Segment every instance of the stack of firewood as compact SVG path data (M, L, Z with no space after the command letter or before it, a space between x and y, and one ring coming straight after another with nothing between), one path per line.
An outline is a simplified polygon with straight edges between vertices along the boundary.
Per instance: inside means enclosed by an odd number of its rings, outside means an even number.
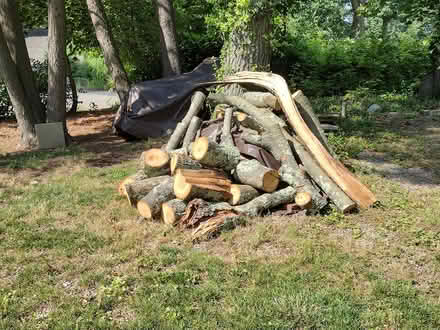
M312 214L318 212L331 202L343 213L351 212L356 206L367 207L375 202L375 196L339 162L328 144L325 133L306 96L300 90L292 95L286 93L287 88L277 76L259 73L240 73L222 82L251 83L269 89L272 93L248 92L240 96L228 96L218 93L212 93L207 96L199 90L194 93L190 108L182 121L178 125L163 149L151 149L143 152L140 158L140 171L134 175L125 179L119 186L119 193L126 196L130 204L146 219L160 218L169 225L193 228L193 239L208 237L227 224L235 223L245 216L256 216L276 210L289 214L302 210ZM253 154L245 151L249 145L258 151ZM208 112L212 116L207 120L203 120Z

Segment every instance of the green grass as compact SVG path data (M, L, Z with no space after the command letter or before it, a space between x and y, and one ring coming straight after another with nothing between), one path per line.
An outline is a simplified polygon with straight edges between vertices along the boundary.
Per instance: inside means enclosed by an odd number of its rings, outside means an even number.
M439 167L438 156L425 146L433 145L431 135L413 133L396 125L380 126L366 118L354 116L344 124L343 134L331 136L330 140L352 171L373 190L381 202L381 206L345 216L331 209L326 215L304 218L272 217L248 219L244 224L209 241L192 245L189 232L171 229L160 223L142 221L124 199L117 194L116 186L122 179L136 170L136 160L143 144L123 147L133 160L102 166L89 166L90 159L97 163L102 155L77 147L61 150L2 156L0 160L0 266L0 329L289 329L296 328L349 329L438 329L440 325L440 230L439 189L421 189L411 191L371 170L367 170L350 161L362 150L387 152L392 162L397 164Z

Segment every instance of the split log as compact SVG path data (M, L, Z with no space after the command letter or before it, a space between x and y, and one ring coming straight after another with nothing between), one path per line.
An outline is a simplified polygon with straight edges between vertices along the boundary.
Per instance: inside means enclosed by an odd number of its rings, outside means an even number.
M213 201L226 201L230 199L231 195L228 188L222 187L223 186L212 185L192 184L188 183L183 175L176 175L174 182L174 193L177 198L183 200L188 201L197 198L202 198L206 200Z
M147 195L153 188L159 185L164 182L170 178L169 176L161 176L157 177L148 178L143 180L137 180L128 184L125 184L124 188L124 194L127 198L131 207L136 207L137 202Z
M245 214L249 216L257 216L264 211L275 207L283 204L290 203L294 201L297 190L290 186L288 187L272 193L266 193L255 198L251 201L247 203L233 208L236 211Z
M236 180L246 185L248 185L266 192L272 192L276 190L278 186L279 182L279 176L278 172L272 169L266 167L262 165L256 160L246 160L240 162L235 169L234 176Z
M194 141L197 134L197 132L200 127L202 123L202 121L199 117L195 116L191 119L191 120L183 140L182 147L184 148L188 148L190 144L190 143Z
M300 89L292 95L292 99L295 101L298 110L301 116L306 124L310 130L317 138L321 143L324 148L334 157L336 157L336 155L331 148L328 142L327 138L324 133L324 129L322 127L318 118L313 110L312 106L309 100L303 93Z
M156 216L160 213L162 204L171 200L175 198L174 193L174 181L175 181L173 177L169 177L164 182L159 185L155 187L143 198L137 203L137 207L139 214L145 218L150 219Z
M232 170L240 161L240 151L236 147L229 145L222 144L218 144L214 141L210 141L207 137L199 137L193 144L191 152L193 158L197 160L202 164L211 167L217 168L221 168L227 171Z
M268 107L277 111L281 110L280 104L279 103L277 97L270 93L266 92L245 92L242 96L245 100L254 105L258 107L264 108Z
M177 126L170 138L168 142L166 147L166 151L170 151L177 148L185 133L189 125L192 118L197 115L203 106L206 96L202 91L196 91L192 98L191 105L187 113L184 118Z
M231 185L230 190L232 197L229 202L229 204L234 205L239 205L244 204L259 196L259 192L254 188L251 186L247 185L243 185L233 184L235 185Z
M194 199L188 203L185 215L179 220L179 225L184 228L190 228L194 227L198 225L202 222L213 217L219 213L225 211L229 213L232 212L232 208L229 204L224 202L218 203L213 204L208 202L203 199Z
M240 72L225 78L222 82L217 82L217 84L222 83L232 83L253 84L267 89L277 96L282 108L286 115L292 127L295 131L300 139L305 142L307 148L318 163L335 183L361 207L366 208L374 204L377 200L373 193L364 185L339 161L333 158L330 154L308 127L301 116L297 107L293 101L286 82L281 76L272 73L254 72L245 71L247 72Z
M329 197L339 210L345 214L349 212L354 209L356 205L328 176L322 169L318 164L310 155L302 144L295 138L291 136L285 131L282 131L285 135L292 144L296 152L304 165L306 171L310 176L320 187Z
M202 169L198 170L188 169L179 169L176 173L176 174L185 176L186 178L190 177L203 178L213 178L224 179L228 179L228 178L227 174L219 170Z
M199 162L193 159L188 155L184 154L174 154L171 159L170 166L171 174L174 175L178 169L192 169L196 170L201 169L204 167Z
M233 108L229 107L225 109L225 115L224 119L223 124L221 139L221 143L225 145L233 147L235 145L234 144L231 133L232 120Z
M174 199L169 201L162 204L162 218L166 224L171 225L175 225L179 220L185 213L185 208L186 210L187 203L179 199Z
M298 192L295 197L295 204L302 209L308 209L312 207L312 198L310 194L306 192Z
M148 178L148 176L141 170L138 171L138 172L134 174L127 177L118 184L118 191L120 196L125 196L125 185L138 181L143 180Z
M148 177L152 177L164 175L169 173L169 165L170 159L169 155L166 151L159 149L154 148L146 151L141 154L140 161L140 167Z
M189 176L184 176L187 183L191 184L206 185L214 185L222 187L226 189L227 190L229 190L231 186L231 181L228 179L221 176L217 177ZM182 175L181 172L178 172L178 175Z

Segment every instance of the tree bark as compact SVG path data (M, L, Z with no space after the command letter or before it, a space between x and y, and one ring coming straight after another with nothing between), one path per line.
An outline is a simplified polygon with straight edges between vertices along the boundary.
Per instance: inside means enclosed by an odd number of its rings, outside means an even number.
M159 185L155 187L143 198L137 203L137 208L140 214L145 218L150 219L154 217L160 213L162 204L169 201L174 198L174 192L173 188L174 178L170 177L163 182Z
M235 179L243 184L252 186L253 187L266 192L272 192L276 190L280 181L278 172L272 169L266 167L262 165L256 160L244 160L239 163L236 168L234 174Z
M65 25L65 5L64 0L48 0L48 33L49 37L48 48L48 88L47 111L47 122L62 122L66 136L67 138L66 115L66 65L67 61L66 56Z
M130 86L129 80L126 72L122 64L117 46L113 38L111 27L108 22L101 0L87 0L88 10L95 30L97 39L103 52L105 64L108 68L114 82L116 91L120 100L120 106L114 121L113 126L116 126L120 120L122 113L126 111Z
M281 110L280 106L276 97L270 93L266 92L247 92L243 94L243 98L249 102L250 103L258 107L266 108L268 107L272 109L277 111Z
M231 185L230 191L232 195L232 199L228 202L232 205L239 205L244 204L259 196L259 192L253 187L248 185L233 184L235 185Z
M353 15L352 26L352 37L357 38L361 37L365 31L365 18L359 15L358 10L361 5L366 1L362 0L351 0L352 10Z
M10 55L13 62L16 66L17 73L23 87L26 98L31 108L29 116L33 119L31 124L42 123L46 121L45 110L42 104L36 82L33 73L21 23L18 13L17 5L15 0L0 0L0 26L3 31L7 46L5 49L9 49Z
M218 144L210 140L206 137L200 137L193 143L191 153L193 158L199 161L203 165L216 168L220 168L227 171L232 170L240 161L240 151L234 146L222 144Z
M175 154L171 157L170 166L171 174L174 175L178 169L202 169L203 167L199 162L193 159L192 159L189 155L181 153L183 154Z
M182 145L183 148L188 148L190 144L194 141L198 131L202 123L202 121L199 117L195 116L191 119L191 120L186 133L183 140Z
M125 184L123 187L124 194L127 198L131 207L136 207L137 202L147 195L151 190L162 183L170 178L169 176L160 176L158 177L148 178L143 180L135 181L131 183Z
M214 185L192 184L188 183L183 175L176 175L174 182L174 193L177 198L182 200L189 201L196 198L202 198L209 201L228 201L232 196L229 191L229 187Z
M173 5L172 0L155 0L156 10L160 28L160 41L162 65L162 73L163 77L168 77L178 75L181 73L180 59L177 44L177 38L175 18L175 11Z
M169 154L165 151L157 148L152 148L142 153L139 162L141 170L149 177L154 177L168 174L170 172L170 168L169 164L170 162L170 158Z
M76 84L72 74L72 70L70 61L66 53L66 73L72 93L72 103L71 108L67 111L70 113L76 113L78 108L78 94Z
M179 199L174 199L169 201L162 204L162 217L165 223L172 226L176 224L185 213L185 208L186 210L187 203Z
M38 142L36 137L34 123L35 125L35 117L33 116L32 107L30 101L27 97L17 66L15 65L9 52L7 44L1 26L0 31L0 74L6 85L10 99L12 104L20 132L20 145L25 148L32 148L37 146Z
M225 75L229 75L241 71L270 71L271 51L270 38L270 34L272 30L271 19L271 9L258 10L259 11L250 18L250 22L244 26L239 26L230 33L228 38L225 42L222 51L224 58L222 65L222 70ZM241 95L245 91L240 86L235 85L225 87L225 93L228 95Z

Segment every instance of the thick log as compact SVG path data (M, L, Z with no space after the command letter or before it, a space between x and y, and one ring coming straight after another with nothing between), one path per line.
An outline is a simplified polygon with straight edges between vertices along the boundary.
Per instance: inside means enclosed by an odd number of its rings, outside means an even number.
M179 199L174 199L169 201L162 204L162 218L166 224L171 225L175 225L185 213L185 208L186 210L187 203Z
M235 146L222 144L218 144L213 141L211 141L206 137L199 137L193 144L191 152L193 158L197 160L202 164L206 166L223 169L229 171L236 167L236 166L240 161L240 152Z
M230 199L231 195L228 188L223 187L215 185L211 185L191 184L186 181L184 176L180 175L176 175L174 182L174 193L177 198L183 200L188 201L197 198L202 198L205 200L220 202L218 201L226 201Z
M302 144L298 140L291 136L285 131L282 131L285 135L292 144L296 152L304 165L304 169L310 176L320 187L329 197L339 210L345 214L349 212L355 208L356 204L334 183L311 156Z
M160 176L162 175L169 174L169 166L170 158L169 154L165 151L160 149L153 148L146 151L141 154L140 161L140 167L147 176L150 177Z
M123 188L124 194L127 198L131 207L136 207L138 201L144 197L155 187L159 185L164 182L170 178L169 176L160 176L158 177L147 178L142 180L136 180L130 183L126 184Z
M234 144L231 133L233 109L232 107L228 107L225 111L225 115L224 119L223 124L221 139L221 143L232 147L234 146Z
M298 192L295 197L295 201L296 205L302 209L308 209L312 207L312 198L310 194L306 192Z
M266 192L272 192L276 190L278 186L279 182L279 176L278 172L272 169L266 167L262 165L256 160L246 160L239 163L236 168L234 174L236 180L246 185L248 185Z
M196 91L192 98L191 105L187 113L184 118L177 126L170 138L168 142L166 147L166 151L170 151L177 148L185 133L191 121L192 117L196 116L203 106L206 96L202 91Z
M293 99L301 116L306 124L310 130L318 139L321 143L332 156L336 158L336 154L334 153L329 145L327 138L324 133L324 131L318 118L313 110L312 106L309 100L303 93L300 89L292 95L292 99Z
M170 170L172 175L174 175L178 169L191 169L196 170L201 169L204 167L199 162L193 159L188 155L181 153L183 154L174 154L171 159L170 166Z
M258 107L264 108L268 107L277 111L281 110L280 104L279 103L277 97L270 93L266 92L246 92L241 96L250 103Z
M155 187L143 198L137 203L137 207L139 214L145 218L150 219L156 216L160 213L162 204L175 198L174 193L174 181L175 181L173 177L168 177L164 182L159 185Z
M132 182L143 180L148 178L148 176L141 170L140 170L134 174L127 177L121 181L118 185L118 192L120 196L125 196L125 185L127 184L134 183Z
M318 163L329 176L341 189L361 207L366 208L374 204L377 200L373 193L364 185L339 161L333 158L319 140L310 130L302 118L296 105L292 98L286 82L281 76L272 73L254 72L245 71L247 72L240 72L226 78L221 82L216 83L250 83L267 89L277 96L281 106L287 117L289 122L302 142L306 142L306 147Z
M252 135L242 134L242 138L249 143L257 145L269 150L276 159L280 161L282 165L279 170L280 177L283 181L296 188L300 191L304 191L308 193L312 196L313 205L311 208L312 212L318 211L327 205L327 201L312 184L304 171L299 167L287 140L284 136L280 127L275 125L271 126L267 124L267 131L260 135Z
M272 193L267 193L255 198L251 201L245 204L239 206L235 206L233 209L238 212L245 214L249 216L258 216L264 211L280 205L293 202L297 191L292 187L291 186Z
M250 201L260 195L258 191L254 188L251 186L247 185L243 185L233 184L235 185L231 185L230 190L232 197L229 202L229 204L234 205L239 205L244 204Z
M190 143L194 141L197 134L197 132L200 127L202 123L202 121L199 117L195 116L191 119L191 120L182 143L182 147L184 148L188 148L190 144Z
M234 113L234 116L242 128L243 127L248 128L257 132L260 134L264 132L264 127L250 115L240 112L238 112L238 111Z

